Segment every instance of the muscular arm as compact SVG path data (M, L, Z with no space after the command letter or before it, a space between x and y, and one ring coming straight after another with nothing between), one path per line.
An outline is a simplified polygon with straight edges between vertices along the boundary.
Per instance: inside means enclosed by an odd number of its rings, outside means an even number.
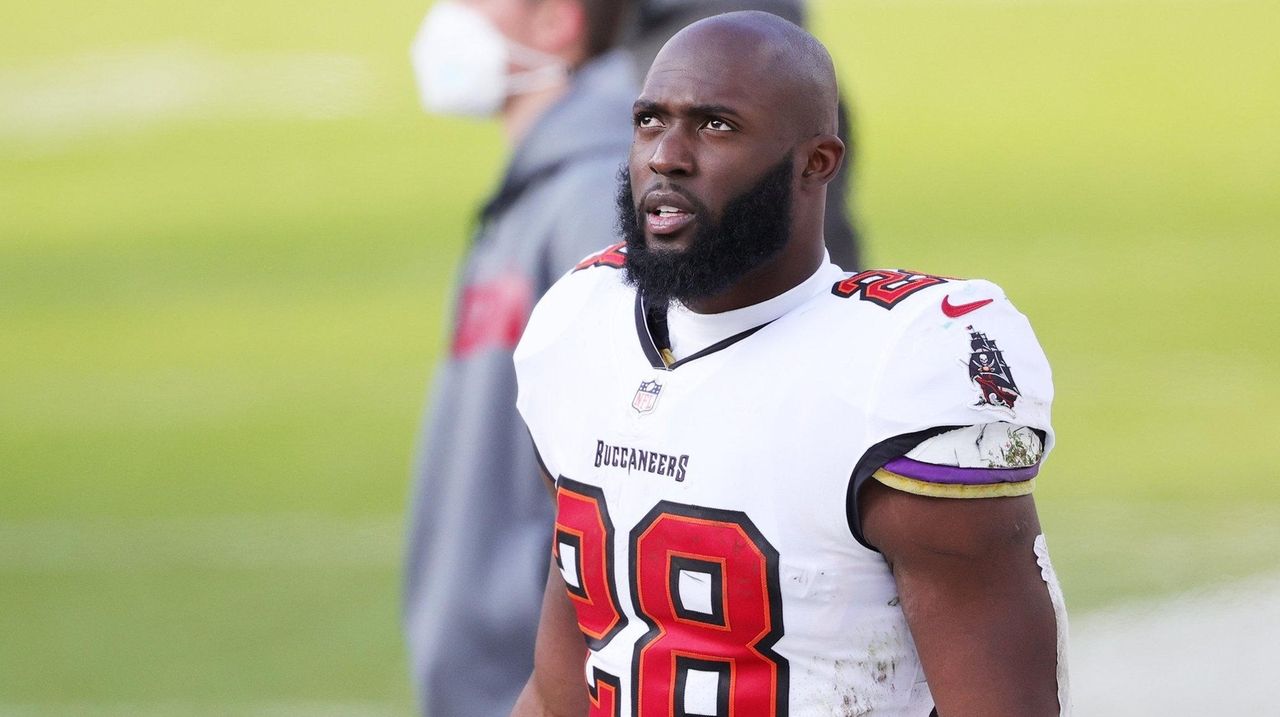
M583 680L583 667L586 651L586 644L578 627L576 616L561 574L552 560L544 593L535 649L533 673L523 689L511 713L511 717L584 717L587 713L587 694ZM555 488L550 478L544 473L543 478L553 496Z
M576 617L566 591L562 576L553 564L549 572L543 603L535 649L534 671L518 698L511 717L581 717L587 714L587 695L582 676L586 646L576 622Z
M1058 715L1056 622L1053 606L1032 548L1040 529L1032 496L973 499L951 499L916 496L869 480L860 498L864 536L884 554L894 574L906 617L941 717Z

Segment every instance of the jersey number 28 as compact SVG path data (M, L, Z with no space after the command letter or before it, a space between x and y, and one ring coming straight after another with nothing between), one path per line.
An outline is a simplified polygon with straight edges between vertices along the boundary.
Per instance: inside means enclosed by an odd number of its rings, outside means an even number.
M627 575L634 612L649 628L635 643L632 660L632 713L637 717L677 717L688 715L786 717L789 664L771 648L783 634L777 553L744 513L662 501L630 531ZM618 598L613 550L613 527L601 489L561 477L557 485L557 519L553 555L564 576L583 633L592 649L600 649L626 627L627 619ZM591 717L618 717L618 678L596 669L591 687Z

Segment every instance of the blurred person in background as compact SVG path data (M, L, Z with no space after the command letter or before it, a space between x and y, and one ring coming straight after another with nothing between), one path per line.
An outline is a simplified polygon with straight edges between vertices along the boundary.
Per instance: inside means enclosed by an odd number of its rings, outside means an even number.
M631 105L656 50L681 27L704 17L733 10L760 9L803 23L801 0L513 0L441 0L429 10L411 51L423 104L432 113L501 119L510 154L501 182L479 211L477 227L459 276L448 355L437 368L417 464L406 555L404 622L413 678L423 713L432 717L507 714L530 671L553 515L539 479L539 463L515 406L516 384L511 356L534 305L549 286L581 258L616 240L615 178L631 147ZM856 239L845 205L846 174L842 174L826 223L826 239L833 261L848 269L857 268Z
M468 253L457 280L451 341L435 374L417 466L406 558L404 621L414 683L422 712L433 717L506 714L529 671L540 602L533 586L540 585L552 518L527 432L514 409L516 387L511 355L536 300L565 270L614 235L613 178L631 143L630 110L637 81L631 60L613 51L627 8L616 0L445 0L432 6L414 43L413 59L424 106L434 113L500 118L510 153L498 188L481 207Z

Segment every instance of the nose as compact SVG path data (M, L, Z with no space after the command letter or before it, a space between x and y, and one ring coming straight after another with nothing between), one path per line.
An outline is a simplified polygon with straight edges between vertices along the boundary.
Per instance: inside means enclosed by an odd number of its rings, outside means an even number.
M663 176L687 176L692 174L695 168L693 156L687 139L678 130L672 129L662 133L660 137L655 139L648 165L652 172Z

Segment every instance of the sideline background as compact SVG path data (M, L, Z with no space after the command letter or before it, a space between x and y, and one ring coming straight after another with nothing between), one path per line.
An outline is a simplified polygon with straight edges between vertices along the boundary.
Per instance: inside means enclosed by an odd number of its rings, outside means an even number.
M412 702L398 630L398 563L409 466L430 366L444 343L447 292L472 213L501 167L496 126L428 118L417 109L406 49L425 8L421 2L242 0L202 3L47 0L7 11L0 42L0 715L410 715ZM1280 57L1271 46L1280 11L1273 2L1192 0L825 0L815 3L817 33L830 45L858 113L859 201L870 263L997 280L1034 323L1055 368L1059 446L1041 476L1037 500L1074 615L1280 570L1280 344L1277 236L1280 232Z

